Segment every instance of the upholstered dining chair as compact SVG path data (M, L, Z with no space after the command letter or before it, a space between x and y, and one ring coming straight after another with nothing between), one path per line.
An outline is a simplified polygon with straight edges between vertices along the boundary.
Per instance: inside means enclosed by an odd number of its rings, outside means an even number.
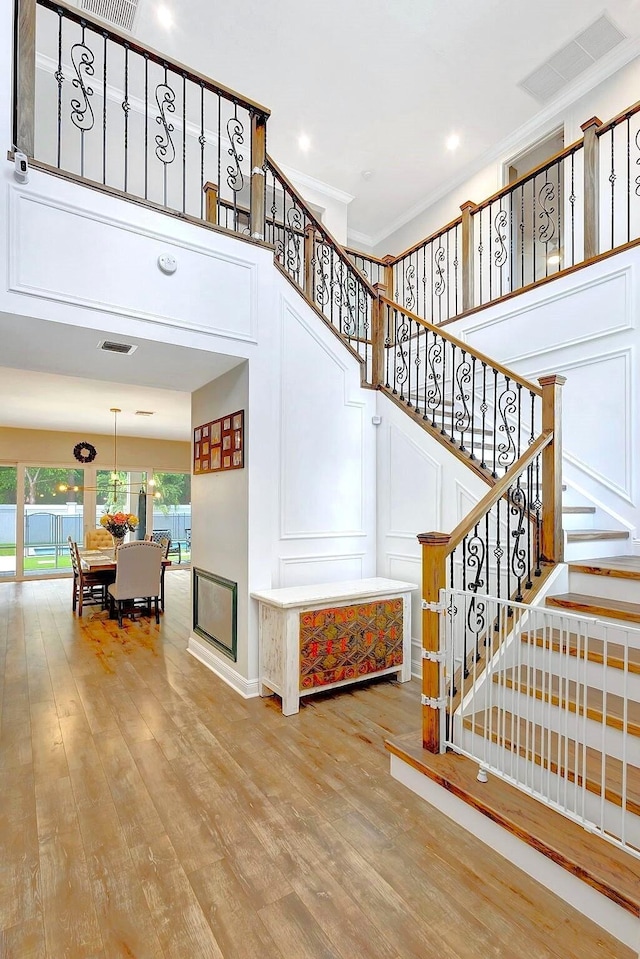
M135 608L136 600L143 600L150 611L152 598L154 602L156 623L159 624L159 604L162 563L164 556L164 546L154 542L143 540L124 544L117 550L116 580L108 588L112 611L117 605L118 623L122 627L123 611L127 603Z
M96 549L113 548L113 539L110 533L104 527L97 527L99 528L87 530L85 534L85 547L88 549Z
M82 617L83 605L100 605L104 608L106 604L106 589L108 580L104 572L87 572L83 570L77 543L69 536L67 540L73 569L73 583L72 608L75 613L77 607L78 616Z

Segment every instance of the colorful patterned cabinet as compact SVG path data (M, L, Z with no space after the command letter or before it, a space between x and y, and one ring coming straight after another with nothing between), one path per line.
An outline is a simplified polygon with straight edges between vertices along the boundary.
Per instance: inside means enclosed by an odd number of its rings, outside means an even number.
M283 714L290 715L298 712L300 697L384 674L397 673L400 683L411 679L411 616L410 593L419 587L411 583L381 578L371 578L353 581L265 590L251 594L259 603L260 667L260 691L262 696L281 695Z

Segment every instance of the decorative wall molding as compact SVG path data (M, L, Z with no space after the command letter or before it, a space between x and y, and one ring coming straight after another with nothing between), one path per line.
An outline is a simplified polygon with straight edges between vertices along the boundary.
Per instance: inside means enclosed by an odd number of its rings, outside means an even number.
M364 414L366 405L365 401L352 398L351 393L357 394L359 390L350 387L348 381L351 374L354 378L358 375L354 367L356 363L329 330L324 330L314 313L311 323L295 310L285 295L281 293L281 353L280 366L282 371L285 365L285 350L287 333L293 323L297 324L325 355L340 373L343 386L343 407L358 411L359 421L359 501L357 505L359 524L349 529L324 528L304 529L291 528L287 521L287 504L288 484L290 477L287 425L296 405L289 392L285 397L284 376L280 377L281 388L280 397L280 477L280 539L285 540L360 537L368 536L365 527L365 431ZM327 455L321 449L318 455Z
M454 482L456 494L456 525L462 521L473 509L479 501L478 497L474 496L472 492L457 479Z
M257 264L204 246L155 231L109 215L105 215L32 191L26 192L9 185L9 224L8 287L9 291L117 315L131 317L153 324L188 330L232 340L257 343L257 317L258 275ZM109 229L155 242L159 250L165 251L168 246L177 251L192 253L205 259L246 271L246 285L248 292L248 330L240 331L228 327L210 326L194 322L185 317L146 311L96 298L74 294L71 290L48 288L36 282L25 281L21 274L27 264L35 267L33 250L25 251L20 227L24 225L22 212L24 202L45 208L63 216L98 225L103 232ZM60 233L72 237L79 231L67 223ZM149 275L155 277L155 257L149 251ZM115 238L111 241L104 239L103 249L119 249ZM117 283L111 283L111 289L117 289ZM175 282L173 277L166 282ZM89 195L85 189L83 195Z
M557 286L564 285L560 279L555 286L544 286L538 293L544 291L542 295L533 302L520 309L513 309L507 312L501 312L483 321L466 327L460 337L471 345L476 345L473 336L489 329L507 324L513 325L514 320L527 318L529 314L537 313L541 309L561 302L618 280L623 282L623 299L622 310L625 320L616 324L606 325L607 317L598 316L597 329L583 335L573 327L573 331L553 344L500 358L500 362L508 366L532 360L568 348L610 337L612 334L635 329L635 318L630 290L633 281L632 272L633 263L625 267L603 276L598 276L567 289L558 290ZM557 330L564 331L564 324L557 324ZM485 346L481 343L476 347L484 351ZM568 277L566 282L571 282L572 277ZM504 339L509 343L509 335Z
M259 679L247 680L236 671L223 659L217 656L208 644L192 633L189 638L187 651L245 699L254 698L259 695Z
M623 403L617 405L618 414L623 417L624 437L624 485L617 484L601 470L586 462L569 449L569 438L565 429L563 439L563 458L598 483L634 507L633 492L635 488L636 468L633 455L633 420L634 412L632 398L633 394L632 369L633 346L627 347L576 360L551 369L541 370L540 375L556 372L560 372L569 378L571 371L600 365L611 360L619 359L623 361L624 374L622 387L623 393ZM607 419L601 413L598 422L606 428Z
M353 578L363 578L363 563L366 556L366 552L350 552L352 553L315 554L309 554L298 556L293 555L280 557L279 562L280 583L282 584L286 577L285 570L289 567L301 565L319 564L328 563L326 564L339 563L353 561L358 568Z
M405 486L400 487L396 480L397 474L397 463L401 462L400 453L394 455L394 444L402 443L411 448L412 452L425 462L435 473L433 494L431 498L435 506L434 529L440 529L442 522L442 477L443 465L431 455L396 424L391 421L388 431L388 467L386 484L387 492L387 513L389 520L389 528L384 535L388 538L410 539L416 541L417 534L425 531L421 529L402 530L393 528L394 496L399 495L406 499L408 490Z

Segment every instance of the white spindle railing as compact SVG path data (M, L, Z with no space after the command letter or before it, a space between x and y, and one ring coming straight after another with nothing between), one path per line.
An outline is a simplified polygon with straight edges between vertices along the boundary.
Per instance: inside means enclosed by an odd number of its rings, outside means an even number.
M473 591L441 590L441 603L446 611L441 617L442 686L447 704L443 713L441 749L449 748L478 762L482 772L495 774L640 859L640 629L480 595ZM465 650L486 646L486 668L475 675L475 660L468 662L467 682L461 673ZM462 698L456 694L460 688L466 690Z

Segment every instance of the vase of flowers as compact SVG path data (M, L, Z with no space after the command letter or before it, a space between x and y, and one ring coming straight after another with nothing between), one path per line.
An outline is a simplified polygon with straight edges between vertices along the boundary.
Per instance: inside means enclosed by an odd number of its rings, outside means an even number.
M133 531L137 528L139 521L137 515L120 512L111 513L106 512L100 519L100 525L110 533L113 539L114 545L114 552L119 546L123 544L127 532Z

